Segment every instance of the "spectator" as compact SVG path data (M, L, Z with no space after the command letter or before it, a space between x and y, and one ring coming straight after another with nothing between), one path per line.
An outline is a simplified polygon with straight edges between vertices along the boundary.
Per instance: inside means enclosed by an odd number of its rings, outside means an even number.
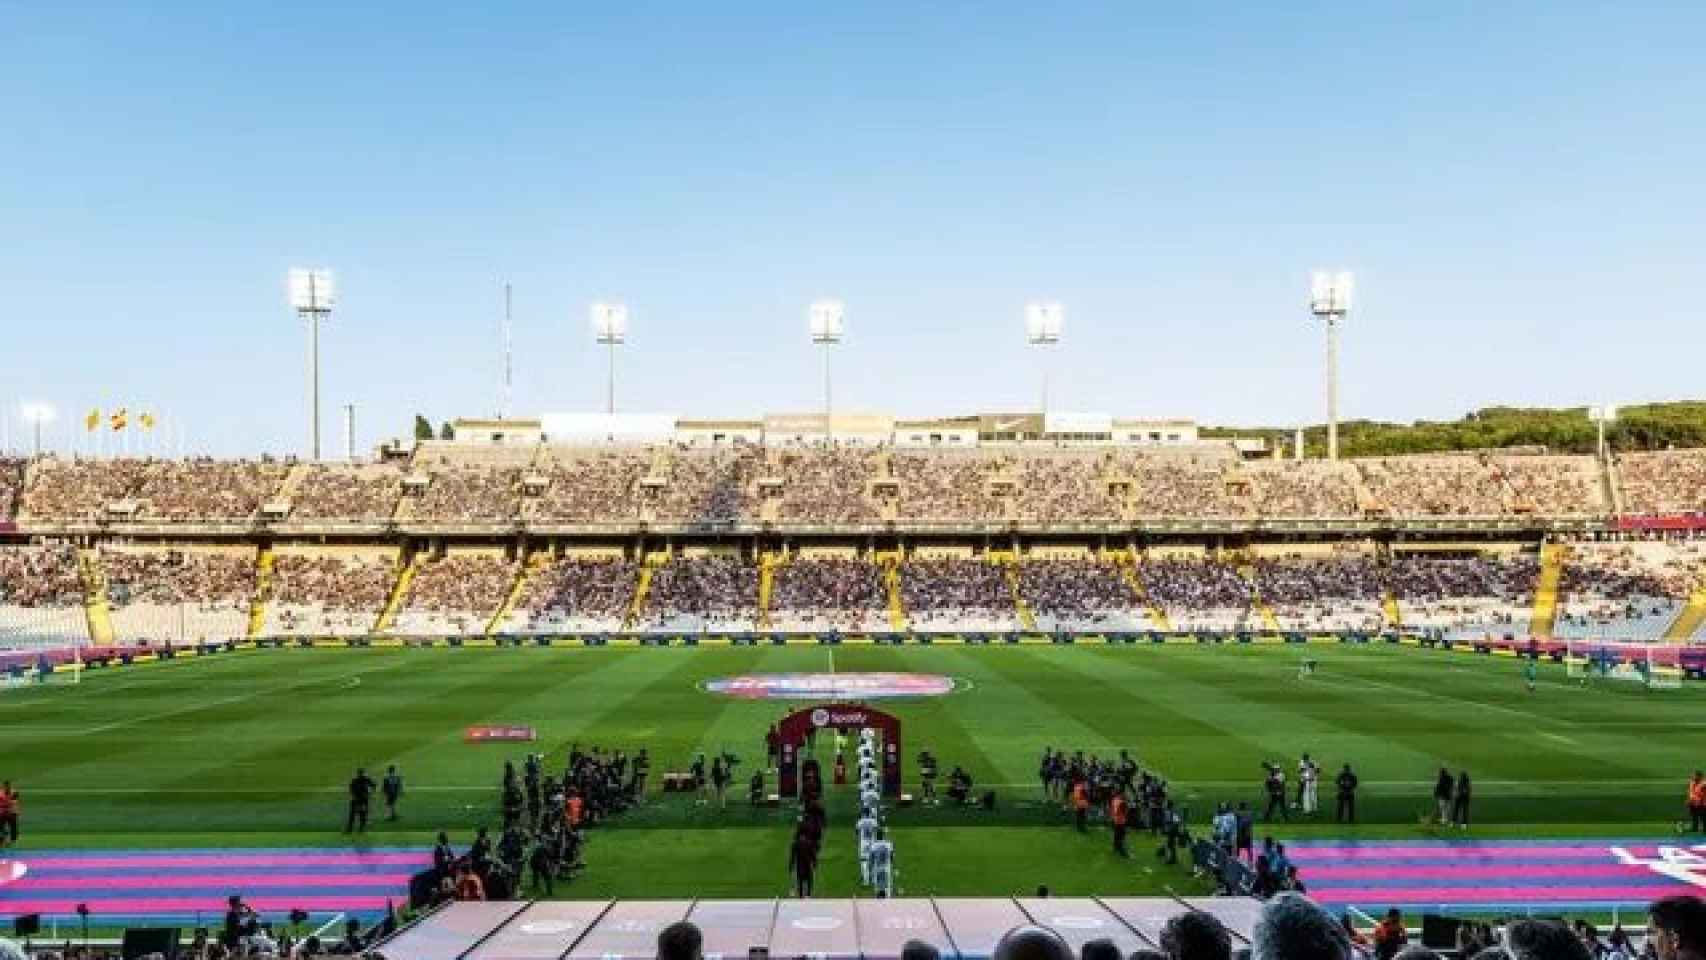
M996 944L993 954L993 960L1075 960L1072 949L1060 936L1051 930L1036 926L1021 926L1008 931Z
M1264 904L1253 932L1252 960L1351 960L1350 942L1339 923L1312 901L1297 893L1279 893Z
M1706 902L1697 897L1680 895L1663 898L1651 904L1648 911L1651 938L1658 960L1706 960Z
M1080 949L1079 960L1124 960L1124 955L1116 944L1111 939L1099 938L1085 942Z
M1374 953L1378 960L1391 960L1408 942L1408 933L1403 921L1401 911L1392 907L1374 929L1373 938Z
M1528 919L1521 919L1507 925L1504 934L1504 950L1515 960L1594 960L1587 948L1571 929L1561 921Z
M935 946L916 939L910 939L903 944L900 954L900 960L940 960L940 952Z
M700 929L691 922L681 921L669 925L659 933L657 941L657 960L703 960L703 938Z
M1169 960L1231 960L1231 935L1217 917L1201 911L1191 910L1172 916L1166 923L1161 932L1160 944Z

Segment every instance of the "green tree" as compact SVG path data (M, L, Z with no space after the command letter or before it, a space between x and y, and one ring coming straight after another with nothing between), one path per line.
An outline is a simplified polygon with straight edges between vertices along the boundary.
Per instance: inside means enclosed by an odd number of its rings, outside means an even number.
M417 441L430 440L433 438L433 430L431 424L424 416L417 414L414 419L414 436Z
M440 436L440 440L449 441L454 438L454 431L451 422L446 421L441 425Z

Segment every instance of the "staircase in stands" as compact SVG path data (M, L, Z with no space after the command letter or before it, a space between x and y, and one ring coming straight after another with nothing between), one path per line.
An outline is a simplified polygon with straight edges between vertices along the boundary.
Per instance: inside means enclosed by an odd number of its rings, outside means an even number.
M376 619L371 631L374 634L382 634L390 629L408 596L413 579L419 571L421 565L419 556L411 556L400 552L398 559L399 566L397 578L394 583L386 604Z
M265 629L267 607L272 594L275 563L274 551L269 544L260 548L257 554L255 590L251 600L245 636L249 639L257 638Z
M877 553L876 558L883 571L883 580L887 597L888 616L891 629L897 631L907 630L908 622L901 585L901 576L900 572L901 556L898 551L885 551Z
M757 604L757 625L762 629L768 629L770 625L770 611L774 585L775 574L778 568L787 562L785 555L774 551L765 551L760 556Z
M94 646L111 646L114 642L114 633L107 596L105 576L101 569L97 551L87 548L80 548L77 553L78 569L84 592L84 606L89 639Z
M1706 585L1695 587L1684 607L1666 629L1662 639L1668 642L1685 642L1692 639L1706 619Z
M1126 551L1115 553L1113 559L1120 572L1122 578L1140 603L1146 607L1149 619L1156 629L1163 631L1171 631L1172 627L1170 620L1164 609L1149 596L1137 572L1137 565L1140 561L1137 547L1133 546Z
M484 636L491 637L498 633L517 605L524 593L529 579L543 568L549 559L547 551L537 551L518 564L516 574L499 608L495 611L485 627Z
M1540 556L1541 565L1533 602L1529 631L1532 637L1552 637L1556 623L1560 582L1564 566L1568 559L1568 550L1564 544L1548 543L1542 546Z
M1258 616L1264 629L1275 632L1280 631L1281 627L1274 610L1261 596L1253 560L1246 554L1241 554L1235 558L1237 571L1249 586L1251 608Z
M988 555L988 560L1001 568L1018 618L1023 631L1035 631L1037 627L1035 615L1022 595L1019 562L1016 552L1000 551L991 551Z
M640 565L636 580L635 590L623 626L623 630L632 630L639 622L645 608L655 570L668 563L669 555L664 550L646 554Z

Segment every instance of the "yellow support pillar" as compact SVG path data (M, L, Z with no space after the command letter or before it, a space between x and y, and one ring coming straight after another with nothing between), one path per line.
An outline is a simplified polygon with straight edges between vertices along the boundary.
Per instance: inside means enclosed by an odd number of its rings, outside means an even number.
M90 641L97 646L111 646L114 642L114 634L106 592L106 582L95 550L86 548L78 550L77 557L78 569L84 592L84 605L87 628Z
M539 570L546 555L544 551L540 551L518 564L516 575L503 601L487 623L484 633L489 638L497 633L520 601L530 577Z
M1386 625L1390 628L1396 629L1402 627L1401 611L1397 595L1389 589L1384 592L1382 604Z
M1115 555L1114 561L1120 572L1122 578L1140 603L1146 606L1149 619L1159 631L1172 631L1171 621L1164 609L1149 596L1136 570L1137 558L1135 547L1131 551Z
M1256 572L1253 564L1247 561L1238 566L1238 573L1246 582L1250 589L1251 608L1258 616L1264 628L1276 633L1281 629L1277 616L1271 606L1262 599L1256 579Z
M662 551L646 555L640 566L636 581L635 589L624 624L624 630L631 630L639 621L645 607L654 573L657 568L667 564L669 558L667 553Z
M252 640L259 636L265 628L267 606L272 592L275 556L270 545L261 548L257 554L255 591L251 601L246 630L246 637Z
M1692 591L1686 604L1664 633L1664 640L1668 641L1683 642L1691 639L1702 623L1706 623L1706 587L1697 587Z
M901 586L900 564L902 559L897 551L877 555L883 570L883 580L887 596L888 614L891 629L897 631L907 630L908 622Z
M991 552L990 560L1001 568L1011 596L1022 629L1028 632L1033 632L1037 629L1035 616L1022 594L1020 578L1019 563L1016 554L1005 552Z
M1530 626L1530 636L1551 637L1556 623L1559 588L1563 567L1567 560L1567 548L1562 544L1548 544L1541 546L1541 565L1533 603Z
M770 625L770 610L776 570L787 562L783 553L767 552L760 555L757 607L757 623L760 628L768 629Z
M400 567L398 575L386 604L378 616L370 633L380 634L390 629L408 596L413 579L419 571L420 565L417 559L399 557Z

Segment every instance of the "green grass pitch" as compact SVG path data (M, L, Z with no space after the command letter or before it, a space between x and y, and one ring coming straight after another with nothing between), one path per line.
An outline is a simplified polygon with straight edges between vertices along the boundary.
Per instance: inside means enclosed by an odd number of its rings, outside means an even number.
M1036 763L1044 745L1111 754L1124 747L1176 785L1199 828L1217 800L1260 800L1260 761L1294 762L1306 750L1334 771L1348 759L1363 777L1362 825L1350 830L1325 822L1275 825L1274 836L1417 836L1437 766L1467 767L1477 780L1476 835L1669 836L1680 813L1685 775L1703 762L1706 688L1654 691L1611 680L1583 687L1549 664L1531 695L1516 660L1392 647L1309 646L1320 670L1300 679L1301 648L1277 646L886 647L367 649L254 651L88 674L82 684L0 691L0 773L23 791L26 847L342 845L343 785L355 765L399 764L409 786L399 824L377 823L360 844L425 844L442 827L462 846L478 824L495 823L501 762L537 748L560 770L569 743L652 751L655 783L699 750L739 753L738 785L763 758L762 732L789 704L728 699L701 691L701 680L743 672L910 671L953 675L960 689L942 699L885 701L903 720L909 789L916 790L915 754L925 747L999 792L996 812L901 808L891 815L904 893L945 895L1025 893L1044 882L1060 893L1143 893L1196 890L1185 871L1157 864L1144 841L1131 862L1112 857L1106 830L1079 837L1036 787ZM566 896L766 896L783 894L790 812L747 809L742 787L723 811L662 794L591 837L586 875L557 891ZM831 830L819 894L852 894L856 884L852 831ZM478 723L533 724L541 736L536 744L464 744L463 728ZM850 796L833 795L831 820L846 825Z

